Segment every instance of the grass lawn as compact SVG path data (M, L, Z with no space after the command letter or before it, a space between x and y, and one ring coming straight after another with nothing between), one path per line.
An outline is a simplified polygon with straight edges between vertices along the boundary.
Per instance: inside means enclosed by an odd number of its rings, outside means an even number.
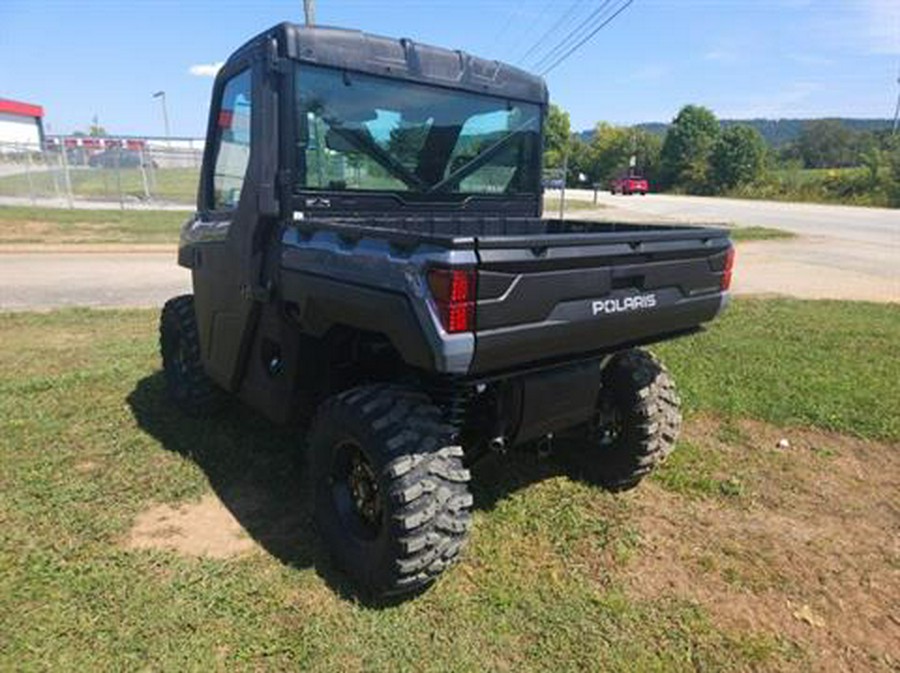
M739 299L722 320L713 324L708 331L693 337L664 344L656 349L675 375L687 408L730 418L748 417L783 426L811 426L872 439L900 442L900 416L896 412L900 399L897 383L900 377L900 306L860 302Z
M52 244L115 243L132 244L177 243L180 228L189 215L187 211L115 210L93 210L0 206L0 244ZM734 227L731 232L732 240L739 241L786 239L794 237L793 233L766 227ZM566 205L576 210L594 210L594 206L587 202L571 201ZM546 202L545 211L550 217L558 208L558 203Z
M64 209L33 207L12 207L0 206L0 244L54 244L109 243L139 244L152 243L176 243L181 226L189 216L188 211L98 210Z
M565 204L565 211L584 211L601 210L609 207L603 203L594 204L590 201L567 198ZM544 217L558 217L560 205L560 198L545 198L543 202L543 213Z
M147 201L147 193L145 189L144 176L139 168L122 168L119 174L113 169L92 169L75 167L70 170L70 179L73 196L77 198L111 201L118 201L121 193L126 201ZM157 168L148 174L147 188L152 199L189 205L196 202L199 168ZM56 170L51 172L45 171L29 174L21 173L0 178L0 196L28 197L32 195L44 197L65 196L65 189L62 170Z
M301 434L272 426L238 404L215 421L187 420L164 400L155 342L157 315L152 311L68 311L0 316L0 670L165 669L398 671L571 670L649 671L811 670L856 656L848 667L890 671L900 658L890 622L870 640L852 640L890 604L898 560L866 525L897 526L897 512L882 506L897 493L877 491L897 472L896 445L900 437L896 381L900 379L900 308L857 303L741 300L709 332L657 348L680 382L687 413L686 434L673 460L634 492L616 497L569 478L551 461L524 456L491 459L477 469L475 530L464 560L422 597L391 607L361 603L326 559L311 528ZM164 537L207 500L237 520L252 549L238 554L192 553L133 543L135 522L168 503L158 535ZM866 577L879 577L880 603L858 605ZM835 479L856 479L860 460L882 467L853 489ZM784 434L798 445L794 454L773 450L775 438ZM821 526L842 513L854 522L823 534ZM853 545L845 557L826 546L844 538ZM199 536L218 525L200 517L194 524ZM852 629L839 622L816 628L819 619L853 619ZM741 619L743 606L759 618Z
M730 238L735 242L739 242L765 240L784 240L796 238L796 233L774 228L758 226L744 226L730 228Z

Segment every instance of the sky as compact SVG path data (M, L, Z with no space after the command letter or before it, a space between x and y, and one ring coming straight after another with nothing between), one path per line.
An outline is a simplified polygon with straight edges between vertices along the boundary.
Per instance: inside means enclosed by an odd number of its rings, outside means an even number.
M891 117L897 100L900 71L900 0L635 0L624 12L546 76L552 100L570 112L573 130L590 129L600 120L621 124L671 120L683 104L694 103L710 107L720 118ZM155 0L55 0L1 0L0 5L0 96L44 105L46 129L55 134L87 129L94 115L111 134L163 135L163 119L157 90L165 90L173 136L203 136L211 87L217 65L248 38L282 20L303 21L302 0ZM524 66L532 66L602 3L598 0L317 0L317 23L348 28L448 47Z

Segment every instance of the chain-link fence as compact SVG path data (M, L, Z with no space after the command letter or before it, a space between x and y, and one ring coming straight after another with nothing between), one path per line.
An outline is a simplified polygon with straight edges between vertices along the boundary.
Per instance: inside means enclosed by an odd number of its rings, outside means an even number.
M195 203L203 146L203 140L179 139L151 141L128 138L51 137L41 145L0 143L0 205L47 205L67 207L174 208L189 208Z

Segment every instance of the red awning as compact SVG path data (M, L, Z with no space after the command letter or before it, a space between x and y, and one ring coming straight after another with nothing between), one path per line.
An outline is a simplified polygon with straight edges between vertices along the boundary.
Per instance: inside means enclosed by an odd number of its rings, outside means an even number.
M45 115L41 106L8 99L0 99L0 113L5 113L24 117L41 118Z

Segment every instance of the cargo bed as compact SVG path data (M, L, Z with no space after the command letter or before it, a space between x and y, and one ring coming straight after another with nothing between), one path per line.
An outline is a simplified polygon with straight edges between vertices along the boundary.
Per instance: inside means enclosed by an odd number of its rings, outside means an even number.
M514 369L525 363L563 361L690 332L715 317L725 303L721 285L730 244L726 230L702 227L490 217L433 217L371 218L317 218L296 222L296 246L318 248L317 262L324 262L323 253L337 247L329 262L323 263L317 273L349 281L364 287L379 285L390 291L402 290L402 285L391 283L392 269L414 265L420 271L433 264L475 268L478 278L474 336L467 373L476 374ZM289 265L310 270L307 255Z

